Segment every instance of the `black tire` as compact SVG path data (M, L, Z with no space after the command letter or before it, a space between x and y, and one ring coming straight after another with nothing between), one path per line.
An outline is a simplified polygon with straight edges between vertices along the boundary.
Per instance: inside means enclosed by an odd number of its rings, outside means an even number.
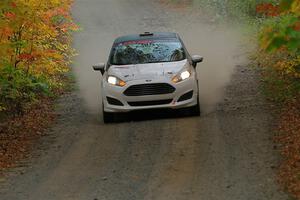
M198 98L197 104L194 106L190 108L190 114L193 116L200 116L201 115L200 106L199 100Z
M111 113L103 111L103 119L104 123L113 123L114 121L114 113Z

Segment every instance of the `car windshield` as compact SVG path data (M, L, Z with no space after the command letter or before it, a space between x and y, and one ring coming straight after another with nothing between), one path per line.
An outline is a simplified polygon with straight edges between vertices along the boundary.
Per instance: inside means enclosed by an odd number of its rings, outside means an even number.
M115 65L121 65L140 64L151 63L168 62L172 62L184 60L186 57L184 49L181 44L178 40L137 40L135 41L129 41L118 43L114 45L110 56L110 64Z

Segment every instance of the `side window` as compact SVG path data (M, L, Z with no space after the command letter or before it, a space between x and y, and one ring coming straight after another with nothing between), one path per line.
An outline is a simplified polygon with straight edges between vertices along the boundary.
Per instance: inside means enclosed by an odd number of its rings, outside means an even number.
M179 41L180 41L184 50L186 56L190 64L192 64L192 60L191 56L185 46L185 45L180 37L179 36Z

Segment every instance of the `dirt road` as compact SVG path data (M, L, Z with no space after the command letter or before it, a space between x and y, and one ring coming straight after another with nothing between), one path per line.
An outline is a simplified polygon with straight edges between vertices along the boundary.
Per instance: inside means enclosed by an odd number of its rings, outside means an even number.
M267 105L258 89L257 74L243 65L236 66L236 59L239 46L239 36L229 30L217 27L209 22L202 22L200 15L181 10L168 10L156 2L145 0L76 0L74 8L74 16L81 26L83 30L75 35L74 45L80 53L75 62L74 67L79 83L79 91L60 99L57 111L60 115L56 123L49 131L49 136L42 139L31 159L25 162L17 169L11 171L5 180L1 180L0 200L52 200L56 199L61 200L176 200L284 200L288 197L279 191L274 178L276 166L279 158L272 142L272 135L270 128L272 121ZM206 61L198 69L200 81L200 97L203 113L202 117L174 118L169 114L148 113L141 121L141 113L132 116L128 122L105 125L101 122L99 82L101 78L99 74L92 72L91 65L105 60L113 40L116 36L149 30L160 31L175 31L181 34L191 52L204 55Z

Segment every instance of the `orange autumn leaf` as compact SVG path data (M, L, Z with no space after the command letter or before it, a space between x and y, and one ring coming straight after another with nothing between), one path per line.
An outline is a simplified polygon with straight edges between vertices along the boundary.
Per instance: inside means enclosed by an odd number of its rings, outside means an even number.
M16 18L16 14L12 12L7 12L3 14L5 15L4 16L8 19L12 20Z
M13 34L13 29L12 29L9 27L4 27L3 29L2 27L1 34L3 34L3 36L7 36L5 37L10 36Z
M273 16L278 16L280 12L279 11L279 6L276 6L271 3L261 3L256 6L256 12L259 14L261 14L266 16L270 16L275 17Z

